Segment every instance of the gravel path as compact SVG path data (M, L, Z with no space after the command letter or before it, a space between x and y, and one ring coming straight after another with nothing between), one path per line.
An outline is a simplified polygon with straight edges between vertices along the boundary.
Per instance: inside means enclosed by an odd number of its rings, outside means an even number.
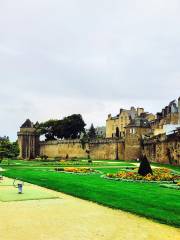
M180 240L180 231L176 228L157 223L135 215L118 210L115 210L101 206L97 204L83 200L36 186L32 185L33 188L45 191L59 196L59 199L33 200L14 202L0 202L0 239L5 240L31 240L35 239L42 240L122 240Z

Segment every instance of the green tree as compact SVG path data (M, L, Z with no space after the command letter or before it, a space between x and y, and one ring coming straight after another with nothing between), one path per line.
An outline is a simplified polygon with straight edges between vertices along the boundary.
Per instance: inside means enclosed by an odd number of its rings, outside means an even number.
M80 134L83 132L85 132L84 126L85 128L85 124L86 125L81 115L79 114L73 114L73 115L66 117L61 120L60 120L59 124L56 129L56 135L58 138L73 139L80 138Z
M40 135L44 135L46 138L46 140L65 139L74 139L79 138L81 133L85 131L84 128L86 124L85 123L81 115L79 114L74 114L72 115L59 120L49 120L43 123L40 123L37 128L37 132L38 131Z
M88 137L91 139L95 139L96 137L96 129L95 129L93 124L91 124L91 125L88 132Z
M2 162L3 158L8 158L8 159L12 158L16 158L19 154L19 148L17 140L16 142L10 142L9 137L5 136L4 137L0 137L0 159Z
M51 119L47 121L36 125L37 131L40 135L44 135L46 138L46 140L54 140L56 139L55 134L56 136L56 130L55 130L58 124L59 124L59 120L58 120Z

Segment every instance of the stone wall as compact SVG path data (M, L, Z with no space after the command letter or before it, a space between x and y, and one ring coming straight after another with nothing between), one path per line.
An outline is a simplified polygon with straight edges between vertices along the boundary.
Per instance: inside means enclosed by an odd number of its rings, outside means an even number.
M176 165L180 165L180 136L178 132L171 135L166 136L164 135L160 135L144 142L144 151L147 157L150 161L162 163L172 164Z
M119 140L113 139L104 139L93 141L85 145L85 148L83 148L79 140L57 141L40 142L40 155L46 155L51 158L57 157L66 158L67 154L69 158L77 157L75 158L87 158L87 154L86 150L89 150L91 159L109 159L114 160L118 159L123 160L131 160L139 158L140 155L143 151L147 156L147 157L151 162L168 163L180 165L180 133L175 133L168 136L162 135L156 136L150 139L144 141L144 148L142 152L140 141L138 135L131 136L131 138L127 138L125 142L119 138Z
M79 140L57 141L40 142L40 155L46 155L51 158L57 157L61 157L64 158L68 155L69 159L74 157L79 158L87 158L87 154L86 150L89 150L91 159L113 159L111 160L120 159L124 159L124 145L123 141L119 140L109 140L103 139L105 140L97 140L85 145L84 150Z
M66 158L67 154L69 158L77 157L78 158L82 158L87 157L86 148L86 145L84 150L81 144L78 140L71 140L65 141L67 140L64 140L60 141L55 141L41 142L40 145L40 155L46 155L51 158L58 157Z
M121 140L110 139L106 140L105 139L103 140L98 140L90 143L89 147L90 149L90 155L92 159L104 159L119 160L117 159L123 160L124 158L124 142Z

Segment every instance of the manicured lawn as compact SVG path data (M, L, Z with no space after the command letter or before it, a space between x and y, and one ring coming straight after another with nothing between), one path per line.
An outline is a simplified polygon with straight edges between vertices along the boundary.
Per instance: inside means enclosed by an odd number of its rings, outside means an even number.
M62 192L84 199L99 203L113 208L125 210L145 217L154 219L163 223L176 226L180 226L180 191L172 189L164 188L160 187L159 184L144 183L122 182L112 181L101 178L100 175L88 175L86 176L70 174L60 173L52 171L48 171L48 169L28 168L10 168L3 174L11 178L17 177L25 181L58 191ZM109 169L105 168L100 170L103 172L117 171L117 169Z

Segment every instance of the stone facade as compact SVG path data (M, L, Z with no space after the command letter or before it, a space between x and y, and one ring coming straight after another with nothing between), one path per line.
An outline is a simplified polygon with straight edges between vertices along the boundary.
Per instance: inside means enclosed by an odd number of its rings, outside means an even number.
M24 124L20 127L20 131L18 133L18 140L20 152L19 157L21 159L32 159L37 158L35 157L39 155L39 137L33 124L29 119L27 119Z
M90 157L93 159L104 159L119 160L117 159L123 160L124 158L124 141L120 140L112 139L105 140L107 139L102 139L104 140L99 140L90 142L89 146L90 152Z
M149 123L150 122L143 118L135 118L130 124L126 126L125 146L125 159L128 160L132 160L136 159L140 157L142 145L143 137L145 135L151 133L151 128Z
M180 103L180 97L178 100L178 104L176 100L171 101L168 105L163 108L162 111L157 113L156 115L156 119L153 121L151 121L151 126L154 131L154 135L162 134L163 132L163 126L165 125L172 124L174 125L180 123Z
M74 157L78 158L82 158L87 157L87 155L86 151L88 148L89 147L85 145L84 149L82 146L82 145L79 140L59 140L57 141L50 141L46 142L46 141L40 143L40 155L46 155L49 157L53 158L60 157L65 159L68 155L69 158L74 158Z
M155 162L171 164L175 164L180 165L180 129L178 129L173 133L169 135L162 134L157 136L155 136L149 139L145 139L144 141L144 145L143 150L147 157L150 161Z
M88 157L87 153L87 149L90 153L91 160L92 159L110 159L114 160L119 159L123 160L124 158L124 142L119 140L113 140L115 139L110 140L103 139L99 140L94 140L89 143L87 143L83 148L81 142L78 140L67 140L55 141L41 142L40 145L40 154L42 155L46 155L53 158L59 158L57 157L64 158L64 160L67 156L70 158L86 158Z
M110 113L108 116L108 118L106 121L106 138L113 138L117 137L120 138L125 137L125 127L133 120L137 117L140 117L145 118L150 121L154 120L155 118L155 116L153 114L145 112L143 108L137 108L137 109L133 107L132 106L130 110L122 109L120 109L120 111L118 115L114 117L112 117Z

